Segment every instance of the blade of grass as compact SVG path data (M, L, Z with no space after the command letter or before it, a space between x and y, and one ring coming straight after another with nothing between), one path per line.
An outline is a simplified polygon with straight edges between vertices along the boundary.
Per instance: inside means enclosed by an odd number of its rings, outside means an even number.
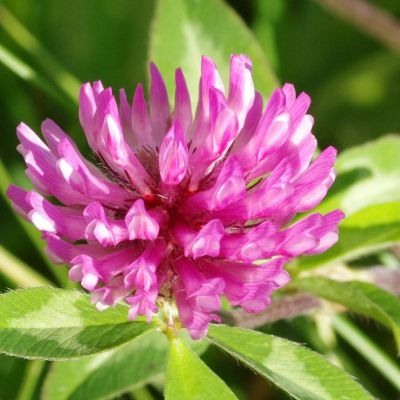
M79 82L68 72L61 66L58 62L24 26L2 5L0 5L0 24L13 39L18 44L34 58L42 68L47 71L47 75L51 77L56 85L60 88L64 95L60 95L60 91L55 89L52 84L40 76L37 71L13 54L10 51L0 44L0 62L19 77L37 87L54 99L71 110L75 110L79 86ZM35 229L20 218L17 218L20 224L42 256L46 264L59 283L65 284L67 280L65 271L60 269L55 269L43 250L43 243L40 239ZM9 202L5 194L10 181L6 170L0 159L0 191L9 206Z
M0 44L0 63L2 64L21 79L32 84L34 86L38 88L65 107L72 109L73 104L69 100L64 97L66 96L61 96L57 90L49 83L38 75L38 73L31 67L21 60L7 49Z
M400 369L385 353L351 322L345 317L341 315L335 314L331 316L333 326L337 333L367 360L396 388L400 391Z
M4 5L0 5L0 24L12 39L23 49L32 56L37 63L63 92L75 105L77 103L80 82L58 62L56 58L50 53L34 35L28 31L8 9Z
M3 247L0 244L0 274L4 276L7 280L12 282L17 286L27 287L48 286L52 283L38 273L29 266L20 260Z
M43 242L40 238L36 229L21 218L15 216L20 225L30 239L32 243L38 251L46 265L49 269L52 274L57 280L57 282L61 284L65 284L66 280L66 276L65 272L61 269L54 267L45 253L43 247ZM7 171L0 158L0 194L3 198L6 203L10 208L12 210L11 204L6 194L7 189L10 184L10 179Z
M47 362L40 360L30 360L28 363L24 378L23 380L16 400L32 400L38 384L39 379L40 379Z

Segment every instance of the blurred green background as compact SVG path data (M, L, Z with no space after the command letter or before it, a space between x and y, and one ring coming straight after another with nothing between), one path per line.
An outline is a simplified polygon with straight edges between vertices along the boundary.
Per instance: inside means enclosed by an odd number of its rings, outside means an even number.
M49 117L57 121L84 148L85 144L78 122L76 105L72 100L75 88L65 70L80 82L99 79L116 89L124 87L131 95L138 81L147 84L147 69L151 36L157 4L155 0L3 0L0 5L5 6L38 41L34 40L16 25L4 8L0 8L0 157L14 181L28 187L23 164L16 150L15 126L22 120L38 132L42 120ZM313 100L311 111L316 121L314 130L321 148L331 144L342 150L388 133L400 131L400 49L389 48L381 41L369 35L331 11L321 6L322 0L232 0L227 2L236 12L255 36L273 70L280 82L294 82L298 91L308 92ZM221 375L242 399L284 399L288 398L272 386L215 350L209 350L204 356L215 371ZM27 368L27 362L9 357L0 356L0 400L38 398L40 390L35 375L44 376L47 369ZM10 212L5 201L1 199L0 244L52 280L54 277L20 225ZM371 392L382 399L393 400L399 395L367 363L361 359L345 344L339 342L338 347L349 362L349 368ZM324 352L324 345L319 342L315 323L302 317L292 321L279 323L265 330L302 342ZM358 324L393 354L389 335L370 323L357 320ZM369 3L400 19L400 0L376 0ZM16 285L0 276L1 291ZM176 23L174 11L171 10L169 21L172 27ZM168 50L168 34L159 38ZM253 62L258 74L263 74L262 67ZM218 22L224 28L224 14ZM217 35L213 48L219 45ZM362 261L373 264L373 259ZM13 57L25 63L20 65Z

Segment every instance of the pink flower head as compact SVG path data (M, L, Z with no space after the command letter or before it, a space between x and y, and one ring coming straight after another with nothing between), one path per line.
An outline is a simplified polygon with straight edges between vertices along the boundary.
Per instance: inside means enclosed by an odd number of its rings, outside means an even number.
M169 309L177 308L181 324L188 329L193 338L204 337L210 320L217 320L222 294L234 305L250 312L259 312L269 305L271 293L290 281L283 265L295 256L321 253L333 245L338 239L338 225L344 214L337 210L325 215L315 213L291 223L296 214L308 212L321 202L334 180L335 148L329 147L312 161L317 142L312 133L313 118L307 112L311 100L304 92L297 96L293 85L287 84L273 93L264 109L261 95L255 92L251 74L251 61L244 55L232 55L228 92L212 60L202 57L198 104L193 118L190 96L181 70L177 69L174 107L172 111L164 82L156 66L151 64L151 83L149 104L145 99L142 86L138 86L130 102L122 89L118 101L110 88L104 88L100 81L82 85L79 101L80 122L97 161L93 164L83 157L69 135L51 120L42 123L43 141L25 123L18 126L19 149L27 165L27 174L38 191L27 191L12 185L7 192L16 210L43 232L52 260L70 265L70 278L92 293L92 300L100 310L124 301L130 305L129 319L144 315L149 322L162 305L168 304Z

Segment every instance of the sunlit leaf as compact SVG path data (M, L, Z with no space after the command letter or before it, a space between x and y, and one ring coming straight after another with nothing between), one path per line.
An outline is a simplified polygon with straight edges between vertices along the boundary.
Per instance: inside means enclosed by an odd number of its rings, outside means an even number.
M168 351L168 342L165 336L159 332L151 331L119 347L100 354L69 361L57 362L53 365L45 383L43 395L43 400L71 400L76 399L95 400L108 398L146 384L164 373ZM183 330L181 335L197 354L202 353L206 348L208 344L206 340L191 341Z
M153 331L145 334L118 348L95 356L86 357L76 360L55 363L47 379L44 389L43 400L77 400L81 399L94 400L108 398L145 384L164 371L168 349L168 342L165 336L158 332Z
M99 352L119 345L126 342L148 330L155 327L142 321L130 322L127 317L128 307L121 305L100 313L90 302L88 296L77 291L49 288L32 288L9 292L0 296L0 352L21 357L47 359L66 359Z
M363 387L356 382L342 370L331 364L320 355L298 344L278 337L240 328L234 328L222 325L214 325L210 327L208 336L213 343L246 365L253 370L274 383L293 397L300 400L347 400L351 399L364 400L373 400L372 396L367 393Z
M294 286L323 298L345 306L349 310L362 314L378 321L392 330L396 340L398 349L400 350L400 299L388 292L372 284L364 282L341 282L321 277L309 277L296 279L293 283Z
M203 400L234 400L236 397L224 382L210 369L207 366L181 339L176 338L171 341L167 367L165 394L165 400L186 400L190 399Z
M336 168L338 175L334 184L327 198L318 209L320 211L327 211L336 208L341 208L348 216L368 206L390 202L400 201L400 164L398 161L398 155L400 152L400 136L392 135L365 144L360 146L356 146L342 152L339 156L336 164Z

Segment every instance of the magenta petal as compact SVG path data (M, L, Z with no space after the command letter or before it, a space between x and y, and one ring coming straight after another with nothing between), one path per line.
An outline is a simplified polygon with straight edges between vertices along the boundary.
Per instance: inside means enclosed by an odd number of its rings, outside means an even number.
M284 93L285 97L285 105L287 109L291 108L296 99L296 93L294 85L289 83L285 83L282 87L282 92Z
M159 226L157 222L146 210L143 200L140 199L135 202L129 210L126 215L125 219L125 223L129 233L129 240L140 239L154 240L158 236L159 230Z
M129 239L128 229L127 228L124 220L115 220L109 217L102 206L99 202L94 202L87 206L83 212L87 222L85 233L86 239L91 240L97 240L103 247L111 246L115 246L121 242Z
M181 124L183 132L186 138L191 138L191 130L193 119L191 106L191 102L189 93L185 79L181 69L177 69L175 76L176 89L175 94L175 107L172 115L175 120L179 120Z
M330 147L323 151L311 165L301 176L297 178L295 185L295 190L296 212L304 212L316 207L325 196L328 190L334 181L335 178L334 163L336 159L336 148Z
M83 125L89 144L102 160L104 160L114 173L118 175L123 179L128 178L139 192L145 194L150 191L148 185L152 184L152 180L147 172L143 167L130 147L124 135L121 123L118 106L110 88L102 89L102 86L97 88L98 93L94 94L94 85L91 94L96 107L94 113L88 113L85 117L85 125ZM84 95L85 103L89 100Z
M254 168L261 159L260 152L265 152L266 150L263 146L267 132L274 118L284 111L285 103L285 97L281 89L276 89L271 96L268 102L265 110L262 115L256 130L249 141L247 145L243 147L238 156L243 168L244 172L246 172Z
M207 279L199 272L194 264L186 259L180 259L175 266L179 276L179 281L175 290L175 295L179 313L183 326L187 328L190 334L193 339L198 339L206 334L209 322L218 318L212 312L219 310L220 306L220 297L224 289L224 281L220 278L215 278Z
M239 305L248 312L260 312L270 304L270 299L271 293L288 282L290 278L288 274L284 271L283 266L286 261L284 258L276 258L262 265L258 265L241 263L225 262L205 263L203 270L207 277L217 276L221 276L225 283L224 293L233 306Z
M73 241L84 239L84 233L86 226L85 221L80 211L60 206L55 206L38 193L31 191L26 194L26 201L30 204L31 208L28 214L29 219L40 231L44 232L55 233Z
M239 200L245 195L246 187L245 181L243 180L243 176L240 165L236 158L233 157L228 159L223 168L212 190L212 193L210 201L210 209L215 210L222 209Z
M262 97L260 93L256 92L255 94L254 101L246 116L246 119L242 128L232 147L232 153L239 153L242 149L249 141L255 132L256 130L262 115L263 102Z
M91 293L91 300L100 311L123 301L129 305L128 318L132 320L143 315L149 323L160 308L159 317L172 330L184 326L194 340L205 337L210 321L218 321L222 294L235 306L239 306L248 312L260 312L270 304L272 293L288 283L290 278L283 265L298 256L319 254L333 246L338 239L338 226L345 215L338 209L326 214L310 213L292 223L297 214L309 211L321 202L335 179L336 150L330 146L312 161L318 143L312 132L314 120L308 112L312 99L305 93L296 94L294 85L287 83L273 92L264 109L262 95L255 90L252 78L252 62L245 54L231 55L229 89L227 94L216 66L210 58L202 56L198 102L191 99L182 70L178 68L175 74L175 103L171 112L166 85L155 64L150 65L150 97L148 102L141 84L137 86L131 102L123 88L119 92L119 100L99 81L82 85L79 97L79 118L92 154L92 162L84 158L70 136L51 120L45 120L41 126L44 141L23 123L18 126L19 150L27 166L26 174L38 190L26 191L13 185L6 191L15 210L41 232L47 245L46 251L54 262L68 264L70 277Z
M224 235L225 231L223 224L218 220L212 220L205 225L204 225L196 235L191 241L185 248L185 256L191 256L195 259L207 255L213 257L218 257L220 250L220 241Z
M214 63L210 58L203 56L201 63L201 75L199 87L199 99L196 114L192 143L192 148L199 148L207 137L207 131L209 128L209 121L211 108L210 99L210 91L216 90L224 96L224 87L220 76Z
M126 266L133 262L140 252L135 248L126 248L124 249L118 250L99 257L95 257L84 253L78 255L71 260L70 279L81 282L87 290L92 290L97 289L100 282L106 282L108 281L122 272ZM90 284L91 288L88 287Z
M80 255L84 254L90 256L101 256L107 254L107 250L106 250L99 245L89 244L81 244L77 245L66 241L62 239L57 235L46 232L43 236L47 244L46 248L45 250L49 257L54 263L59 264L63 263L70 264L72 259Z
M132 129L136 138L138 143L137 146L152 146L154 142L151 132L151 125L150 118L148 114L147 106L146 101L144 95L143 88L141 84L139 84L136 89L133 100L132 109Z
M126 297L125 301L130 305L130 309L128 315L130 320L135 320L138 315L145 315L148 323L150 323L154 314L159 310L155 304L157 299L158 293L158 289L144 293L139 291L133 296Z
M122 276L116 276L118 277L111 278L106 285L97 288L92 291L91 302L96 305L96 307L99 311L103 311L111 306L115 306L117 304L122 300L129 296L129 291L125 289L123 282Z
M132 108L128 101L126 93L124 89L120 89L119 94L119 111L120 119L124 134L126 138L129 143L133 140L135 140L132 131L131 123L132 119Z
M218 219L210 221L206 224L197 232L192 230L186 226L180 225L175 226L174 231L174 236L184 249L184 253L186 257L191 257L194 259L204 256L218 257L220 250L220 242L225 232L224 226Z
M188 162L189 158L187 145L179 121L176 120L166 135L160 147L159 156L159 167L161 179L165 185L174 186L180 183L185 176L188 168Z
M211 131L202 148L197 151L192 157L191 162L193 168L191 180L188 188L192 191L198 190L199 183L202 177L211 173L216 164L228 151L238 134L238 122L236 116L229 108L225 107L222 111L218 113Z
M231 235L225 235L221 243L221 257L232 260L241 260L247 262L251 262L268 258L276 254L276 250L280 240L278 233L279 229L278 226L269 221L265 221L255 227L244 230L244 232L229 234Z
M150 117L153 137L156 144L160 144L167 130L167 126L170 114L168 95L163 79L159 71L155 65L151 62L150 67L151 82L150 95Z
M86 83L81 86L79 98L79 114L80 122L86 135L89 145L94 148L96 138L95 137L95 133L94 126L93 122L97 111L97 106L94 93L92 87L90 83Z
M223 209L231 204L236 202L244 197L246 192L246 183L244 180L241 167L236 157L229 157L223 166L214 185L209 189L205 191L200 191L189 198L187 200L183 205L183 211L190 213L194 210L210 210L210 211Z
M161 241L149 245L145 252L132 263L125 268L124 276L124 284L126 288L135 288L135 295L126 298L126 302L131 305L129 316L130 319L135 319L137 315L146 315L148 323L150 322L153 314L158 310L155 304L157 297L159 288L159 284L156 271L161 261L165 254L165 244Z
M219 90L220 92L224 93L224 86L221 78L214 63L210 58L204 56L202 57L201 66L200 93L199 105L202 107L204 112L207 113L210 107L209 98L210 88L214 88Z
M11 201L12 206L16 212L20 215L25 219L28 220L28 213L31 209L30 204L26 201L26 197L27 191L19 187L14 185L10 185L7 190L6 194Z
M338 238L338 226L341 221L345 216L343 212L339 210L335 210L323 216L321 223L319 225L312 228L312 234L318 238L318 245L310 251L305 254L319 254L325 251L331 247L337 242Z
M230 75L229 92L228 99L229 107L237 114L240 129L243 126L246 116L254 101L254 87L251 74L252 66L251 60L245 55L241 54L242 55L232 55L230 65L231 70Z

